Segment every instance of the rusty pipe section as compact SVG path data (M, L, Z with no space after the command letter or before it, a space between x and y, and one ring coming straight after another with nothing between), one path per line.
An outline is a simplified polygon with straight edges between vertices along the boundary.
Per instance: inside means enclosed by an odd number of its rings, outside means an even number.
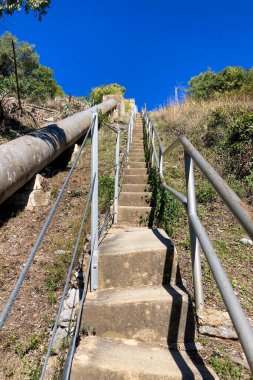
M110 99L93 107L78 113L60 121L29 133L23 136L4 144L0 145L0 205L9 197L20 188L36 174L53 161L70 146L72 145L83 135L90 125L92 120L92 113L95 111L101 111L104 115L116 107L116 100Z

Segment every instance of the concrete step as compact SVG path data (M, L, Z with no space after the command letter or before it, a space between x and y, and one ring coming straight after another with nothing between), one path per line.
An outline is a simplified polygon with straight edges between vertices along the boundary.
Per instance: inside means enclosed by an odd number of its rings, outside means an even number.
M149 229L146 227L139 227L119 228L115 227L110 229L100 246L99 259L99 289L114 288L131 287L130 286L138 287L150 285L158 285L171 283L175 284L176 280L177 266L177 254L174 246L164 230L160 229Z
M144 155L145 153L143 147L139 148L133 148L130 150L130 154L135 154Z
M144 184L148 182L148 176L147 174L143 174L141 175L126 175L125 174L123 183L126 184Z
M132 154L130 153L129 157L129 161L138 162L146 162L144 154L140 155Z
M70 380L155 380L219 380L214 372L200 361L197 353L189 353L181 351L165 349L141 343L135 340L102 338L95 336L88 336L81 340L74 357L71 373Z
M132 150L136 150L140 149L140 150L144 151L143 143L140 143L143 145L135 146L131 146L130 148L130 152Z
M146 168L146 163L144 162L136 162L128 161L127 164L127 166L125 167L130 168Z
M121 192L120 194L119 201L119 205L122 206L149 206L150 204L152 193L150 192Z
M150 224L152 217L152 212L154 212L154 208L146 206L147 207L141 206L143 207L131 206L119 206L118 209L118 223L122 224L133 225L150 225Z
M123 184L122 187L121 191L124 192L144 192L149 190L150 188L151 187L147 184Z
M145 148L143 146L143 142L138 142L140 143L135 143L131 144L131 145L130 149L143 148L141 149Z
M137 151L144 152L144 147L142 146L131 146L130 151Z
M126 168L125 175L139 175L137 176L147 175L147 168Z
M194 342L195 336L195 324L192 304L189 295L182 289L175 285L164 285L162 286L144 286L136 288L108 289L90 293L87 295L85 307L82 320L92 331L94 330L99 337L136 339L146 343L156 343L165 346L176 343L186 344Z

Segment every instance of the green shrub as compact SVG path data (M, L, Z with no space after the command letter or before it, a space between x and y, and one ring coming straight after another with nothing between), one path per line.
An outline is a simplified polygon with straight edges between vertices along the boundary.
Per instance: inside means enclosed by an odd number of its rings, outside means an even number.
M20 94L23 99L28 99L32 101L44 102L48 98L54 98L56 95L63 94L63 90L57 85L56 81L53 77L53 70L40 64L39 61L39 56L35 50L35 46L30 44L27 42L21 42L14 36L11 33L7 32L0 36L0 94L9 93L16 96L16 85L14 63L13 57L12 42L13 40L15 46L18 76L19 80Z
M110 174L106 174L99 177L98 185L99 199L99 209L100 213L105 213L108 209L110 205L110 201L113 199L114 193L114 180Z
M196 198L198 203L202 203L206 204L207 203L211 203L215 201L216 199L216 192L212 186L205 180L201 180L200 185L196 187Z
M219 154L218 150L225 152L226 161L225 165L228 174L235 174L236 178L239 179L252 175L253 171L253 112L241 107L236 106L232 107L221 107L213 111L211 111L207 119L207 129L203 139L206 147L212 147L218 149L216 154Z
M98 104L101 103L104 95L111 95L109 94L115 95L119 94L124 95L125 91L125 87L122 86L116 83L111 84L102 86L96 87L92 90L89 96L90 101L94 103L94 104Z
M164 228L168 235L173 235L173 224L179 215L181 210L180 204L177 199L164 188L161 183L159 175L156 169L151 168L149 172L149 182L151 186L152 196L151 202L153 207L155 207L154 215L151 216L150 224L155 226Z
M209 69L205 72L203 72L198 75L193 77L188 83L189 87L188 92L191 98L197 100L201 100L216 99L228 94L231 95L238 94L242 94L244 95L252 93L253 83L253 68L246 70L240 67L227 66L221 72L216 73Z

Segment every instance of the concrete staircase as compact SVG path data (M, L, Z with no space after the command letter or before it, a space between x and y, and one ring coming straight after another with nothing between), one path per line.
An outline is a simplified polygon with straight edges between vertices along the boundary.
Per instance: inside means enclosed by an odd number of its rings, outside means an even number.
M151 196L148 185L148 180L143 148L143 134L140 116L136 117L134 128L133 144L120 196L119 217L119 226L112 227L100 246L99 267L99 291L88 294L83 315L82 328L89 335L81 339L74 358L71 375L71 380L109 380L140 379L144 380L218 379L215 373L204 365L195 348L195 323L191 299L181 283L179 275L176 250L166 233L161 229L147 227L152 209L149 204Z
M118 217L118 223L126 225L137 225L142 224L147 225L149 222L152 210L150 206L151 192L149 192L148 177L143 144L143 130L141 117L137 115L133 131L133 142L131 146L129 158L126 169L122 188L119 200Z

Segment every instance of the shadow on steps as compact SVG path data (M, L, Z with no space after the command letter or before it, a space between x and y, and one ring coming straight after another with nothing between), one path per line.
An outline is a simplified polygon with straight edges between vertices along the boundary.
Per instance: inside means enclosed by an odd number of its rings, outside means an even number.
M183 284L178 264L177 262L176 279L176 283L178 287L184 291L188 298L188 302L183 302L182 294L177 291L175 287L168 288L167 286L163 286L173 299L169 319L169 324L167 340L168 347L174 360L182 374L182 379L192 380L196 379L195 375L181 354L180 350L184 350L193 364L194 364L202 376L204 380L214 380L215 378L206 366L200 355L199 355L195 344L196 324L192 302L189 294ZM153 232L158 239L164 244L171 244L171 241L163 236L158 229L152 229ZM181 340L179 336L182 328L182 324L185 324L184 329L184 344L180 343L173 343ZM164 268L164 279L168 274L168 270L172 268L167 262L167 259ZM171 272L169 275L171 279Z

